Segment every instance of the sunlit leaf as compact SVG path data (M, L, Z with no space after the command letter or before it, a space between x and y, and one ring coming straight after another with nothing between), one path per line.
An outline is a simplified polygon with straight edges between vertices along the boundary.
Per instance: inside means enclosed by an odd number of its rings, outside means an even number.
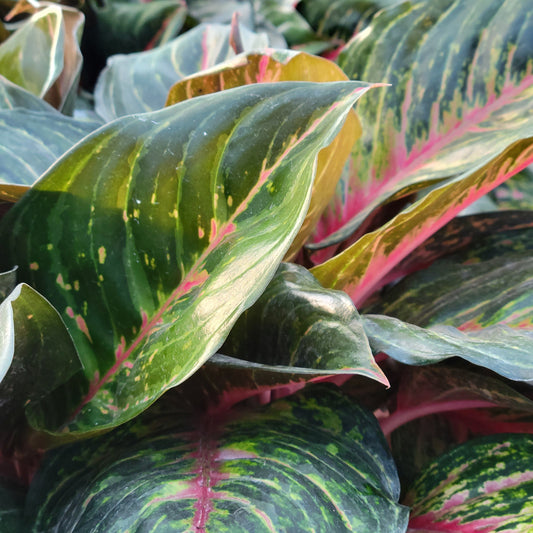
M286 81L309 81L322 82L347 80L346 76L334 63L319 57L291 51L271 49L262 53L254 53L242 54L205 72L190 76L177 83L170 89L167 101L167 105L182 101L197 96L249 84ZM293 258L311 234L321 214L333 195L340 175L354 143L361 134L359 123L355 114L351 112L348 116L343 128L331 144L320 152L317 162L317 169L310 206L305 220L299 233L291 245L285 259L289 260Z
M313 240L320 247L345 240L383 203L409 194L438 181L474 168L496 156L513 142L533 134L530 114L533 103L533 18L528 0L433 0L435 1L404 2L379 12L368 27L357 35L339 57L339 64L351 78L392 83L390 88L375 92L356 108L365 133L354 148L350 172L339 185L338 196L322 219Z
M416 481L403 502L411 507L408 532L425 531L501 531L526 532L530 530L533 519L533 473L531 469L531 459L533 452L533 437L529 435L507 435L503 434L473 440L455 448L431 464Z
M102 528L109 532L136 531L158 528L171 531L254 532L288 531L317 532L365 531L394 532L405 531L409 509L397 504L399 485L387 445L373 416L336 390L320 386L256 410L236 410L228 416L186 412L179 404L150 412L147 428L137 421L96 440L65 447L49 454L31 487L26 509L30 516L36 516L35 529L39 531L95 531Z
M108 61L107 66L101 74L95 88L95 109L104 119L109 120L125 115L156 110L164 107L169 89L174 83L183 78L235 56L229 40L231 29L230 25L206 24L196 27L165 45L153 50L133 54L112 56ZM266 35L256 34L242 27L240 31L245 50L268 47Z
M255 301L275 272L305 216L318 151L336 135L355 100L370 87L345 81L329 84L304 82L253 85L202 97L149 114L126 117L109 124L83 140L57 162L27 194L3 217L0 230L7 251L0 261L19 265L19 275L47 296L62 315L76 343L91 388L81 403L71 406L74 416L68 431L92 431L96 427L113 426L138 414L170 387L175 386L194 372L218 349L240 313Z
M43 98L62 72L63 65L64 26L61 8L53 5L35 14L5 42L0 45L0 74L14 83L26 89L33 94Z
M533 136L514 143L500 154L475 170L467 172L433 190L376 231L367 234L343 252L319 266L312 269L312 274L326 287L345 290L358 306L365 301L371 294L386 283L388 274L413 250L439 229L456 216L463 208L482 196L533 162Z

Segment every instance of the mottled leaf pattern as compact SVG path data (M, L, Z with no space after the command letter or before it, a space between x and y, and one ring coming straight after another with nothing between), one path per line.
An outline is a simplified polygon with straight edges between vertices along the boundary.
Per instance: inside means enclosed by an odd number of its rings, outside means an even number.
M333 388L318 386L264 408L253 410L237 410L225 417L179 411L170 405L145 417L151 428L143 427L139 421L96 440L65 447L49 455L31 488L26 509L36 517L35 531L121 532L155 528L175 531L238 532L320 532L367 531L396 532L405 531L408 509L397 504L399 485L386 443L373 416Z
M533 84L533 15L529 0L435 0L431 2L402 2L377 14L368 28L357 34L339 57L340 67L352 78L392 83L390 88L375 92L356 108L363 127L363 136L354 148L350 173L338 189L338 197L324 216L313 240L324 245L345 240L373 210L383 203L479 165L494 157L513 142L532 134Z
M305 216L317 152L335 136L355 100L368 89L359 83L341 82L328 84L288 83L254 85L205 96L149 114L125 117L97 131L60 159L2 220L0 232L9 251L1 261L19 265L20 276L48 296L62 315L77 345L90 386L85 399L73 409L76 415L68 430L81 432L117 424L140 413L168 388L179 384L219 348L237 317L259 296L276 269Z
M188 77L172 86L167 99L167 106L193 97L254 83L290 81L310 81L319 82L340 81L348 79L336 64L323 58L293 51L272 49L260 54L256 53L242 54L207 71ZM350 112L342 129L332 143L321 151L317 160L317 170L309 209L300 231L288 250L285 260L292 260L312 232L321 214L333 195L342 170L354 143L361 134L360 126L355 113Z
M489 369L509 379L525 381L533 383L533 362L530 357L533 350L533 332L513 329L504 325L491 326L478 331L462 331L451 326L436 325L430 328L424 328L390 317L378 315L363 315L362 320L372 349L375 353L384 352L394 359L410 365L422 365L439 362L451 357L460 357L472 363Z
M107 67L102 71L95 88L95 109L107 121L126 115L156 110L164 107L168 92L173 84L184 77L213 66L236 55L230 45L231 26L215 24L202 24L168 43L153 50L133 54L112 56L108 61ZM246 50L269 46L266 36L254 33L244 28L240 28L241 36Z
M490 197L497 205L499 209L526 209L533 210L533 168L529 167L491 192Z
M313 268L312 272L325 287L345 290L358 306L388 281L387 276L399 262L408 256L410 252L448 222L464 208L521 170L533 163L533 136L513 143L513 144L496 157L473 171L468 171L435 189L395 217L386 224L377 230L366 234L354 244L341 253L321 265Z
M533 520L533 473L532 469L533 439L531 435L507 435L503 434L474 440L457 447L431 464L416 481L403 502L412 507L408 532L425 531L455 532L459 531L524 532L530 531Z
M321 373L357 373L388 385L388 381L374 360L358 313L351 301L343 292L323 289L313 276L303 267L286 263L280 266L276 275L256 303L239 318L221 350L223 354L270 366L280 366L283 371L297 372L298 368L313 370Z
M63 50L64 28L62 12L58 6L50 6L34 15L6 41L0 45L0 74L14 83L26 89L33 94L43 98L59 76L63 68Z

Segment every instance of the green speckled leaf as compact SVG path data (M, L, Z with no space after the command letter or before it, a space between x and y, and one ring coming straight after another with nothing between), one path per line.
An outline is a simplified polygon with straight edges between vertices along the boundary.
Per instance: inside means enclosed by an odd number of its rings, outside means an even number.
M20 109L0 110L0 200L11 201L17 201L39 177L43 172L72 146L99 126L97 122L81 121L70 118L52 110L46 112Z
M388 385L387 379L374 360L358 312L344 292L324 289L306 269L293 264L284 263L257 302L239 318L220 351L225 354L256 363L280 368L284 372L296 372L300 369L322 374L335 373L360 374Z
M48 297L62 315L78 348L90 387L81 403L71 406L74 418L63 431L88 431L118 424L140 413L166 390L190 376L219 348L236 319L258 297L275 272L305 216L313 180L316 153L336 135L355 100L369 88L358 83L342 82L334 83L283 83L248 86L191 100L150 114L125 117L107 125L82 141L58 161L2 220L0 234L7 246L2 262L19 265L20 279L26 280Z
M478 331L462 331L451 326L438 325L428 328L423 328L392 317L377 315L364 315L362 318L365 330L374 353L383 352L392 358L406 364L415 365L424 365L438 362L451 357L460 357L472 363L489 369L512 380L518 380L533 383L533 361L531 357L533 350L533 332L511 328L504 325L490 326Z
M21 487L10 481L0 476L0 531L8 533L25 533L27 529L23 519L23 515L25 495L25 491Z
M325 214L314 238L321 246L345 240L382 204L473 168L494 157L515 141L533 135L533 13L529 0L434 0L398 3L378 13L367 28L356 35L339 57L339 65L351 78L391 83L391 88L376 91L356 108L363 126L363 135L353 149L351 172L339 186L337 196Z
M33 531L121 533L125 531L194 531L244 533L302 532L339 533L350 531L392 533L405 531L409 510L397 504L399 489L395 468L386 443L373 416L334 388L318 386L260 409L236 410L224 417L185 411L182 403L168 404L146 413L147 428L138 420L98 439L62 448L49 454L31 487L26 509L37 518Z
M533 472L532 467L533 439L531 435L511 434L501 434L470 441L442 456L430 465L415 482L404 500L404 504L412 506L408 532L438 531L443 532L473 531L508 532L530 532L533 521Z
M0 74L16 84L26 89L33 94L42 98L58 78L63 68L63 55L64 27L61 7L52 5L34 15L6 41L0 45Z
M112 56L108 61L107 67L102 71L95 88L95 109L106 121L126 115L161 109L165 104L168 92L172 85L184 77L213 66L235 55L230 43L230 25L203 24L178 37L165 45L152 50L133 54ZM268 43L266 36L254 33L244 28L239 28L245 50L267 47Z

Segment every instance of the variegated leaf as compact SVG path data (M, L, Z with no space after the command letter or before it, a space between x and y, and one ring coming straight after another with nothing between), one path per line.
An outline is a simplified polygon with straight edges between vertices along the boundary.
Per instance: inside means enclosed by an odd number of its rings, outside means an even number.
M360 374L388 385L387 379L373 359L359 315L349 298L342 292L323 289L313 276L302 267L285 263L280 266L276 275L256 303L239 318L220 351L225 354L252 362L270 366L271 373L277 366L281 372L331 374Z
M403 532L407 526L408 508L398 505L399 485L387 445L373 416L333 388L318 386L260 409L240 409L223 416L187 411L180 402L168 403L158 412L158 405L144 417L148 427L137 421L95 440L65 447L49 454L30 489L26 509L31 516L36 516L34 531L74 531L115 533L155 528L171 531L242 532L309 531L325 533L350 531Z
M490 197L497 205L501 209L524 209L533 210L533 167L528 167L508 181L501 185L490 193Z
M313 249L345 240L383 203L402 197L450 176L466 172L496 156L512 143L533 134L533 16L529 0L435 0L400 3L378 13L367 30L359 32L339 57L339 64L350 77L391 83L391 88L375 92L356 108L365 133L354 148L350 173L339 185L338 196L323 217L314 237Z
M501 153L475 170L467 172L433 190L380 228L365 235L343 252L311 270L324 287L345 290L358 306L388 281L387 276L398 264L429 237L451 220L467 206L515 174L533 163L533 136L514 143Z
M167 106L194 97L249 84L288 81L306 81L323 82L347 80L346 76L336 64L323 58L293 51L270 49L262 53L245 53L196 75L190 76L172 86L167 99ZM333 195L342 170L354 143L361 134L360 126L355 114L350 112L342 129L330 145L321 151L317 160L317 170L309 209L300 231L288 250L285 260L293 259L312 232L321 214Z
M0 74L14 83L26 89L34 95L43 98L59 76L63 68L63 56L64 26L61 8L56 5L52 5L34 15L6 41L0 45Z
M122 116L161 109L165 104L168 92L172 85L183 78L214 65L236 55L230 44L231 27L227 25L211 24L202 24L162 46L152 50L125 55L117 55L109 58L107 66L102 72L95 88L95 110L107 121ZM242 27L240 33L245 50L268 47L266 35L256 34Z
M118 424L140 413L167 389L178 384L194 372L218 349L237 318L261 293L275 271L304 218L312 184L316 155L337 133L355 100L368 89L357 82L324 83L283 83L248 86L195 99L149 114L125 117L95 132L62 157L2 220L0 230L7 252L1 261L19 265L20 276L47 295L61 313L77 345L90 386L84 399L72 407L73 419L63 431L89 431ZM47 418L47 413L35 413L34 421Z
M404 500L404 504L412 506L408 532L427 531L455 532L462 531L496 531L529 532L533 521L533 472L531 467L533 454L533 439L531 435L501 434L470 441L455 448L432 463L415 482Z
M43 100L34 95L28 91L10 81L0 74L0 110L19 108L23 108L27 110L49 112L53 111L53 108Z
M65 116L53 110L47 111L33 111L20 109L0 110L0 200L13 202L18 200L40 176L43 172L72 146L99 126L97 122L76 120Z

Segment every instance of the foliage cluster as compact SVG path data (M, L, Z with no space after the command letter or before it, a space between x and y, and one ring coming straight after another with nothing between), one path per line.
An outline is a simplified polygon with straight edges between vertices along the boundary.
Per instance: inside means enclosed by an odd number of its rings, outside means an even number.
M280 532L529 531L533 528L533 223L531 166L533 162L533 16L529 0L224 0L87 1L76 5L0 1L0 285L0 530L45 532L206 531Z

